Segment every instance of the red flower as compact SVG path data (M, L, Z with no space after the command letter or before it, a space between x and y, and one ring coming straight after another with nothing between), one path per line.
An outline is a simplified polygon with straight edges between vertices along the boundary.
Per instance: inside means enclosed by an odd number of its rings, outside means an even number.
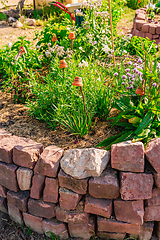
M138 3L141 3L141 0L138 0Z

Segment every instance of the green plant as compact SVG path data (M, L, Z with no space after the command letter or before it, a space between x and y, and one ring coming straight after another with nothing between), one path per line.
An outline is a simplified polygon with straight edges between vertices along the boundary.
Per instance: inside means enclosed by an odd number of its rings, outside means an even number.
M4 21L2 20L7 21L7 15L2 13L0 13L0 21Z
M27 234L29 237L32 233L32 231L30 227L27 227Z
M128 7L135 9L136 9L146 6L148 4L148 0L127 0L127 3Z
M52 232L47 232L47 234L50 234L50 238L53 240L60 240L60 237L59 236L55 236ZM47 236L46 239L47 240L48 240Z

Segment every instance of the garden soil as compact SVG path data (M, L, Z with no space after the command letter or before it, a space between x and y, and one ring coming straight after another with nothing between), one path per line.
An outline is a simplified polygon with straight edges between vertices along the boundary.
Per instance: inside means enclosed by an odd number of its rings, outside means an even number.
M21 104L14 104L11 93L5 93L0 90L0 128L6 129L11 133L17 136L26 137L30 138L38 142L43 144L45 147L49 145L56 145L66 150L73 148L86 148L93 147L101 141L105 139L110 136L116 135L122 131L122 129L114 127L115 128L111 128L109 122L97 120L96 126L88 135L83 138L80 138L69 133L69 132L62 130L58 125L56 130L49 128L45 122L41 122L30 116L28 112L28 108ZM10 218L4 213L0 212L0 240L46 240L47 238L43 235L38 234L25 227L22 227L10 220ZM32 41L35 35L34 34L35 29L17 29L10 27L0 28L0 47L1 47L9 42L13 42L17 41L17 37L26 36L26 39ZM118 26L118 31L122 33L121 29L123 30L123 34L129 34L132 27L132 23L125 28L120 26L124 26L123 21L121 25L120 22ZM113 109L111 113L112 117L118 113ZM37 31L41 31L42 27L37 27ZM123 19L124 23L126 21Z

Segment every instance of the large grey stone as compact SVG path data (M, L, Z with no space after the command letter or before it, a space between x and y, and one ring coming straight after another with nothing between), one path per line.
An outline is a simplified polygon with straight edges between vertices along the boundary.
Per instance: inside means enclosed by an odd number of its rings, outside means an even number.
M66 173L78 179L81 179L86 178L91 176L95 177L99 177L108 164L110 157L110 152L103 150L92 148L84 149L71 149L66 151L63 158L61 159L60 164L61 162L61 167L64 171Z

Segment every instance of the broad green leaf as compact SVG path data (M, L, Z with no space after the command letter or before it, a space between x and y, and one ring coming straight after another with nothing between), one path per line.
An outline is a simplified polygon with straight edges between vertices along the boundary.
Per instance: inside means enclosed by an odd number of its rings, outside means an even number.
M112 136L106 139L95 146L96 147L105 147L109 145L110 143L111 145L113 141L114 142L118 137L122 135L122 133L119 134L115 136Z
M146 113L145 117L144 117L139 125L139 126L135 132L135 133L138 137L138 134L142 132L143 129L147 128L150 123L152 122L155 115L150 111Z
M143 140L145 138L147 138L150 132L150 129L144 129L141 133L134 137L135 138L131 141L134 142L135 142Z

